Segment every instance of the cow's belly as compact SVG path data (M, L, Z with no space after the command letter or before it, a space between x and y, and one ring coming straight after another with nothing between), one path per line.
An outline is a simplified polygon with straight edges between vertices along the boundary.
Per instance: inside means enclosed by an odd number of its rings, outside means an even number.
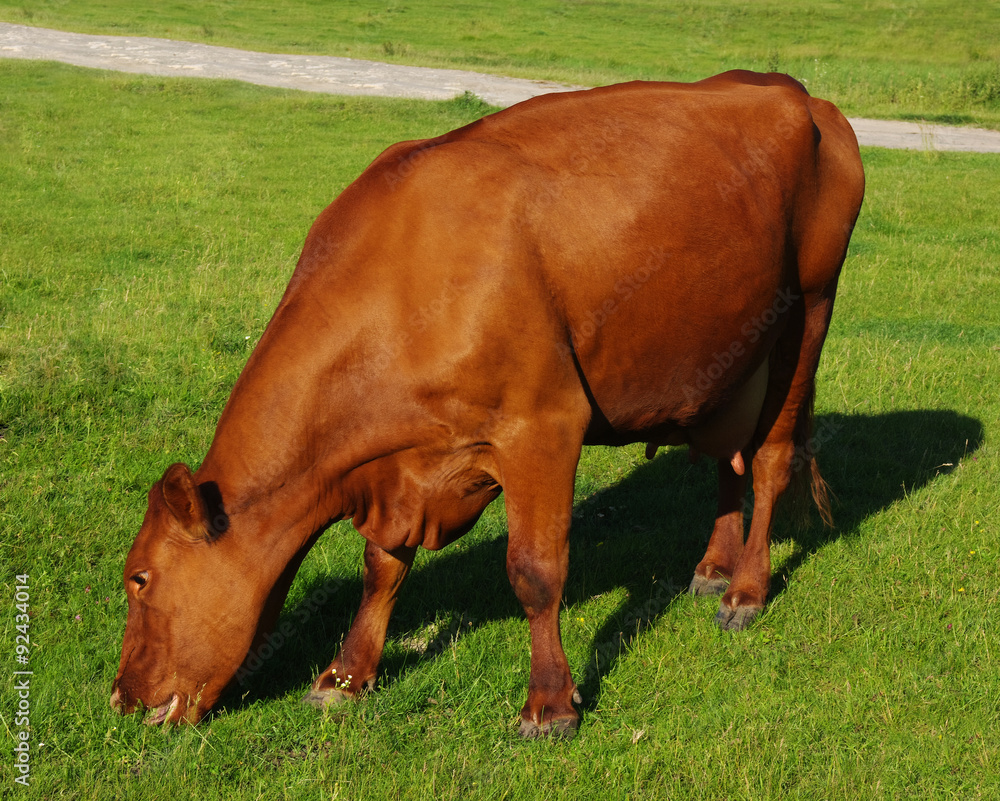
M749 377L734 386L723 387L717 382L714 386L705 369L696 373L678 387L676 382L656 387L662 394L658 399L654 392L634 390L628 404L619 398L607 404L606 411L595 401L599 392L595 394L594 414L586 439L586 443L616 445L634 442L648 442L652 452L660 445L686 445L698 452L717 459L733 460L749 443L757 427L766 395L769 373L768 361L766 357ZM705 381L704 387L698 383L703 376Z

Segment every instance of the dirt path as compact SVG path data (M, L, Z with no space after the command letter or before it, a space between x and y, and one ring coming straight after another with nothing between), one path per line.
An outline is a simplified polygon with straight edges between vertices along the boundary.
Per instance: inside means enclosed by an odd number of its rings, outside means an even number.
M164 76L234 79L262 85L333 94L386 96L425 99L449 99L468 90L492 105L507 106L533 96L577 88L554 83L502 77L467 71L410 67L336 57L264 54L230 48L152 38L78 34L4 23L0 23L0 57L58 61L85 67ZM903 149L927 149L1000 153L1000 132L986 130L904 122L851 119L861 145Z

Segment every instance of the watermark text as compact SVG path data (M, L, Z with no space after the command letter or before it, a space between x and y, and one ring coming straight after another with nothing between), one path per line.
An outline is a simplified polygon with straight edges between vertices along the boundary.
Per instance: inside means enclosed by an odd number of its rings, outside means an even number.
M30 618L29 614L30 592L30 582L28 574L18 574L15 578L13 594L15 614L15 662L18 669L13 672L14 724L13 734L15 743L13 751L14 782L25 787L29 786L31 760L31 712L30 691L33 672L28 669L30 652Z

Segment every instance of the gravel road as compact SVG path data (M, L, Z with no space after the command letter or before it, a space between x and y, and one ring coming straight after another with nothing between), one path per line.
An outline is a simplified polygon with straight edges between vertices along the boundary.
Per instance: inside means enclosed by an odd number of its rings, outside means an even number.
M532 96L580 88L553 83L503 77L467 71L411 67L327 56L277 55L202 44L152 38L78 34L0 22L0 57L58 61L84 67L165 76L233 79L262 85L341 95L367 95L442 100L470 91L492 105L508 106ZM862 145L904 149L966 151L1000 153L1000 132L908 122L850 119Z

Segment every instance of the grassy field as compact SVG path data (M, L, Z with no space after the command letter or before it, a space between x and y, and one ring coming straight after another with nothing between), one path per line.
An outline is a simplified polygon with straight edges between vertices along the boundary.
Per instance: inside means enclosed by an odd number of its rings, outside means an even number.
M886 118L909 118L1000 127L1000 14L992 0L918 0L903 4L890 0L851 0L822 3L780 0L737 3L730 0L697 3L638 0L628 3L569 0L512 0L503 4L430 0L334 3L311 0L272 2L135 3L131 0L46 0L29 4L0 1L0 20L84 32L156 36L277 52L331 54L428 66L444 66L593 85L638 78L693 80L734 67L786 71L807 82L812 92L837 102L848 114Z
M14 672L16 575L30 577L31 788L13 785L14 696L3 690L1 795L15 798L576 799L996 798L1000 790L1000 668L997 642L1000 506L1000 246L993 231L1000 200L1000 161L994 156L865 151L869 188L845 273L820 376L816 445L837 499L834 530L779 523L771 604L749 631L723 634L712 623L717 601L683 594L712 520L714 471L671 450L646 463L640 449L588 449L580 471L571 570L562 622L567 653L585 698L583 727L570 744L521 742L515 728L528 677L527 627L504 573L505 522L496 504L471 535L441 554L421 554L394 619L380 689L361 703L322 715L298 702L316 670L327 664L359 600L361 539L343 524L326 534L301 569L285 611L297 634L215 714L198 726L165 732L113 714L107 706L125 620L122 563L144 513L146 491L171 461L201 459L230 388L284 288L307 228L318 211L389 142L452 128L484 112L475 102L430 103L337 99L230 84L92 73L54 65L0 61L0 577L7 599L0 609L7 673Z

